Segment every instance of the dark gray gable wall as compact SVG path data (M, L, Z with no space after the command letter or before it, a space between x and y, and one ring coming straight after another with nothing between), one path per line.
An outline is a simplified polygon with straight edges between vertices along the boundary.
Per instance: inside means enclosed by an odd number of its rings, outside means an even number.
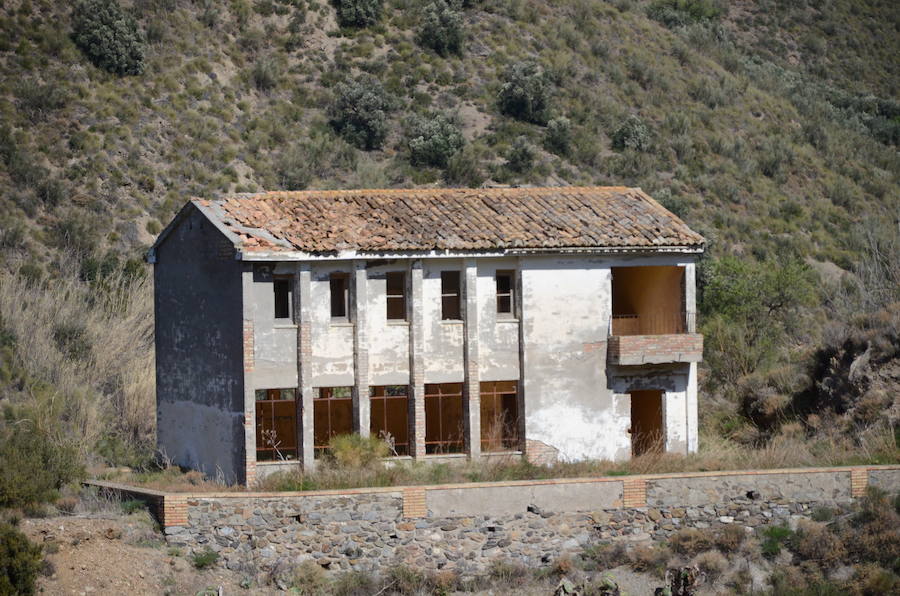
M157 395L157 439L160 450L177 465L200 470L213 478L220 476L228 483L245 482L244 393L241 262L236 260L233 244L192 205L188 205L173 228L155 249L155 327Z

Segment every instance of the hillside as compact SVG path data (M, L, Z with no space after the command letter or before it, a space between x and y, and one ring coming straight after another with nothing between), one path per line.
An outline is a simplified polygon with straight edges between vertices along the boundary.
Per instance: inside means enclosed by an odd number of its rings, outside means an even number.
M895 310L882 311L899 298L897 219L900 214L900 5L889 0L811 2L722 0L467 0L453 6L405 0L340 0L364 26L339 26L336 7L321 0L122 0L121 7L134 18L133 48L107 67L76 32L107 0L69 5L47 1L6 1L0 6L0 267L5 273L0 304L0 402L38 406L47 430L112 463L145 461L153 433L150 292L141 255L187 197L267 189L504 184L608 184L640 186L706 236L711 250L701 278L707 351L704 389L709 430L749 444L768 439L792 416L813 433L809 396L820 395L819 376L845 378L853 362L833 370L819 364L829 350L859 356L868 344L838 347L857 332L880 346L878 364L895 365L900 351ZM897 375L870 373L879 383L857 387L831 409L857 431L852 413L862 401L892 422L890 381Z

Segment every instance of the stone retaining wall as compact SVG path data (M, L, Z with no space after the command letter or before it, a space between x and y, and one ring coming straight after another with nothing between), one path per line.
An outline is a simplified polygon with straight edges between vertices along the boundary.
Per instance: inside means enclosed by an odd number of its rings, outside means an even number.
M194 551L209 548L219 553L221 564L253 574L311 559L330 570L369 569L401 563L424 569L452 569L464 574L482 573L497 559L517 560L532 567L543 565L568 552L575 553L599 541L661 539L684 527L706 528L737 524L750 529L770 523L787 523L807 515L818 506L846 508L863 493L868 482L890 492L900 492L900 466L680 474L368 489L298 493L267 493L165 494L162 510L169 518L162 519L168 543Z

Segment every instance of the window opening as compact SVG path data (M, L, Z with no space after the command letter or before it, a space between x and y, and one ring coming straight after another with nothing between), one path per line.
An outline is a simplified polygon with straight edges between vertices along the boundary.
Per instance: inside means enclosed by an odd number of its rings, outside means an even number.
M382 439L389 444L393 455L409 455L408 426L408 385L389 385L387 386L371 386L370 391L370 434Z
M514 287L515 276L513 271L497 271L495 278L496 284L496 298L497 314L511 318L515 316Z
M443 384L426 384L424 399L426 424L425 435L425 442L426 454L462 453L464 449L463 435L464 437L462 395L462 383L445 383Z
M258 461L268 461L289 460L297 458L296 409L296 389L264 389L256 390L255 394L256 452Z
M274 311L276 319L287 319L291 318L291 279L287 278L275 278L273 283L274 293Z
M345 273L332 273L330 276L330 287L331 317L338 319L348 319L349 307L349 276Z
M480 382L481 445L482 452L494 452L515 450L519 449L518 431L519 421L518 416L517 381Z
M405 272L388 272L386 278L386 311L388 320L406 320L406 295Z
M442 320L461 320L460 295L460 271L441 271L441 295L442 301L441 306Z
M314 456L319 457L328 448L333 437L339 435L352 433L352 387L320 387L313 401L314 431Z

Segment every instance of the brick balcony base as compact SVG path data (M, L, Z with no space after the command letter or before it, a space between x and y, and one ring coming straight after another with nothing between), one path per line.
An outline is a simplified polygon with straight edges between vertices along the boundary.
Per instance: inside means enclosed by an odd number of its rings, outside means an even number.
M634 365L701 362L703 352L703 337L700 333L686 334L611 336L608 342L608 363L614 365Z

